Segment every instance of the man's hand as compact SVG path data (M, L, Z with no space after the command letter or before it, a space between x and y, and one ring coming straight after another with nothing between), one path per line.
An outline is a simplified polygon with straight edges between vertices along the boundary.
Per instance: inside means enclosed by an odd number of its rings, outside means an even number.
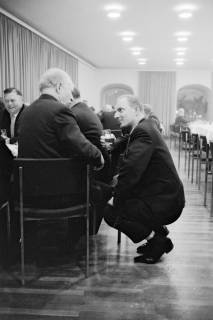
M101 156L101 165L98 167L96 167L92 168L96 171L97 171L101 170L104 166L104 159L102 153Z
M113 204L114 198L112 196L111 198L108 202L109 205L113 206Z

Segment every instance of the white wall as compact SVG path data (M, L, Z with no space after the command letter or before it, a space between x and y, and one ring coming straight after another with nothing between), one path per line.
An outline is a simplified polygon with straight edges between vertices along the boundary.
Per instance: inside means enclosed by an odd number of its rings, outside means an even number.
M88 100L88 104L94 106L98 112L101 106L101 92L104 87L111 84L124 84L132 88L135 94L138 95L139 85L138 74L137 70L119 69L96 69L80 61L79 62L79 89L80 89L82 98ZM186 85L193 84L199 84L207 87L212 90L213 81L212 70L178 70L176 73L176 94L180 88ZM213 107L212 102L209 106L209 116L213 122Z
M186 85L195 84L199 84L208 87L210 90L211 88L211 71L209 70L181 70L176 72L176 79L177 87L177 91L182 87Z
M99 93L99 107L101 107L101 92L104 87L111 84L123 84L128 86L132 88L133 91L137 96L138 92L138 75L137 71L132 70L120 69L97 69L97 90Z
M93 106L97 111L99 108L99 98L100 94L97 90L97 74L96 69L83 62L79 61L78 70L78 86L81 93L81 98L87 100L89 106Z
M101 104L101 92L104 87L110 84L124 84L132 88L134 93L137 95L138 91L138 75L137 71L127 70L121 69L123 70L117 69L96 69L80 61L79 62L79 69L78 86L80 90L82 99L88 100L89 106L93 105L97 111L100 110Z

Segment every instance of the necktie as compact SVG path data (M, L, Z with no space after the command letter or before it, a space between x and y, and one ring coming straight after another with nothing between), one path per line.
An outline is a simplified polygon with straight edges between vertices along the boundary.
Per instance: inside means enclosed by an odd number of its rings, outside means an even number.
M16 116L14 115L12 115L11 118L10 129L11 137L14 137L14 133L15 125Z

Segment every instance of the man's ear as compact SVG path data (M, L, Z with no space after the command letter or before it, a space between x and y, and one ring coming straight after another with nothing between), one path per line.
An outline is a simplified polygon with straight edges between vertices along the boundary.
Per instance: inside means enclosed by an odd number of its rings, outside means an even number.
M59 94L61 89L62 84L61 83L57 83L55 89L56 87L56 91L58 95Z

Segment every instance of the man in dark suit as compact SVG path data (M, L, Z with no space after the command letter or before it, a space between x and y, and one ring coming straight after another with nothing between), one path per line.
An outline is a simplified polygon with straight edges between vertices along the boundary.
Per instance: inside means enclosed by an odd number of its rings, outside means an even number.
M111 110L102 111L99 113L99 117L101 122L103 126L103 129L107 129L116 130L120 129L120 125L118 121L114 116L115 112L111 106Z
M5 108L3 112L2 113L0 127L2 129L6 129L6 132L9 139L10 137L10 143L16 143L18 139L19 133L20 124L24 111L26 107L23 103L23 97L21 91L13 87L4 90L4 98Z
M39 86L41 96L28 107L24 113L21 124L20 131L18 156L30 158L50 158L71 157L75 155L89 163L97 170L102 169L104 162L103 156L98 148L93 143L89 141L81 131L73 114L70 110L69 105L72 95L73 84L71 79L67 73L60 69L54 68L48 70L42 75ZM72 241L76 242L80 235L82 221L71 221L71 231ZM57 206L59 202L68 200L64 196L59 199L48 199L46 206L52 205ZM45 199L41 199L43 204Z
M149 104L143 104L144 111L146 119L150 119L155 127L161 132L161 126L160 121L157 116L153 113L152 108L153 107Z
M80 130L75 118L67 105L68 105L72 97L73 82L67 73L60 69L53 68L46 71L41 78L39 88L42 95L30 105L23 114L20 130L19 147L18 155L21 157L42 158L50 158L69 157L75 155L81 156L86 161L99 169L102 168L104 162L103 157L99 149L86 138Z
M79 127L81 131L89 141L93 143L101 152L104 158L104 168L94 173L94 177L95 181L98 181L98 185L101 186L102 192L102 196L100 202L98 199L94 199L94 204L97 212L103 212L104 207L106 204L106 199L108 200L112 190L107 183L111 183L112 177L110 167L110 161L109 154L106 148L102 146L100 138L101 138L103 128L101 123L97 115L89 108L87 104L81 101L80 92L75 86L73 90L72 89L73 100L70 105L70 109L76 120ZM96 227L96 233L102 221L103 214L97 214Z
M96 179L108 183L111 181L111 177L109 169L110 163L109 158L109 154L107 150L101 143L101 137L103 133L103 127L98 116L89 108L87 104L81 101L80 92L75 86L73 90L72 89L73 100L70 105L70 109L76 120L79 127L81 131L89 141L93 143L101 152L105 160L103 169L99 171L95 174Z
M168 231L164 226L177 220L181 213L185 203L183 185L179 178L169 151L160 133L153 126L150 120L146 119L143 107L135 96L130 95L126 95L119 98L116 107L116 112L115 116L119 119L122 127L130 125L132 128L118 176L118 181L114 193L114 197L109 201L105 211L105 219L108 224L123 232L135 243L137 243L145 239L149 240L145 246L140 246L137 251L142 254L135 258L135 262L154 263L158 261L163 254L172 250L173 246L171 239L167 237Z

